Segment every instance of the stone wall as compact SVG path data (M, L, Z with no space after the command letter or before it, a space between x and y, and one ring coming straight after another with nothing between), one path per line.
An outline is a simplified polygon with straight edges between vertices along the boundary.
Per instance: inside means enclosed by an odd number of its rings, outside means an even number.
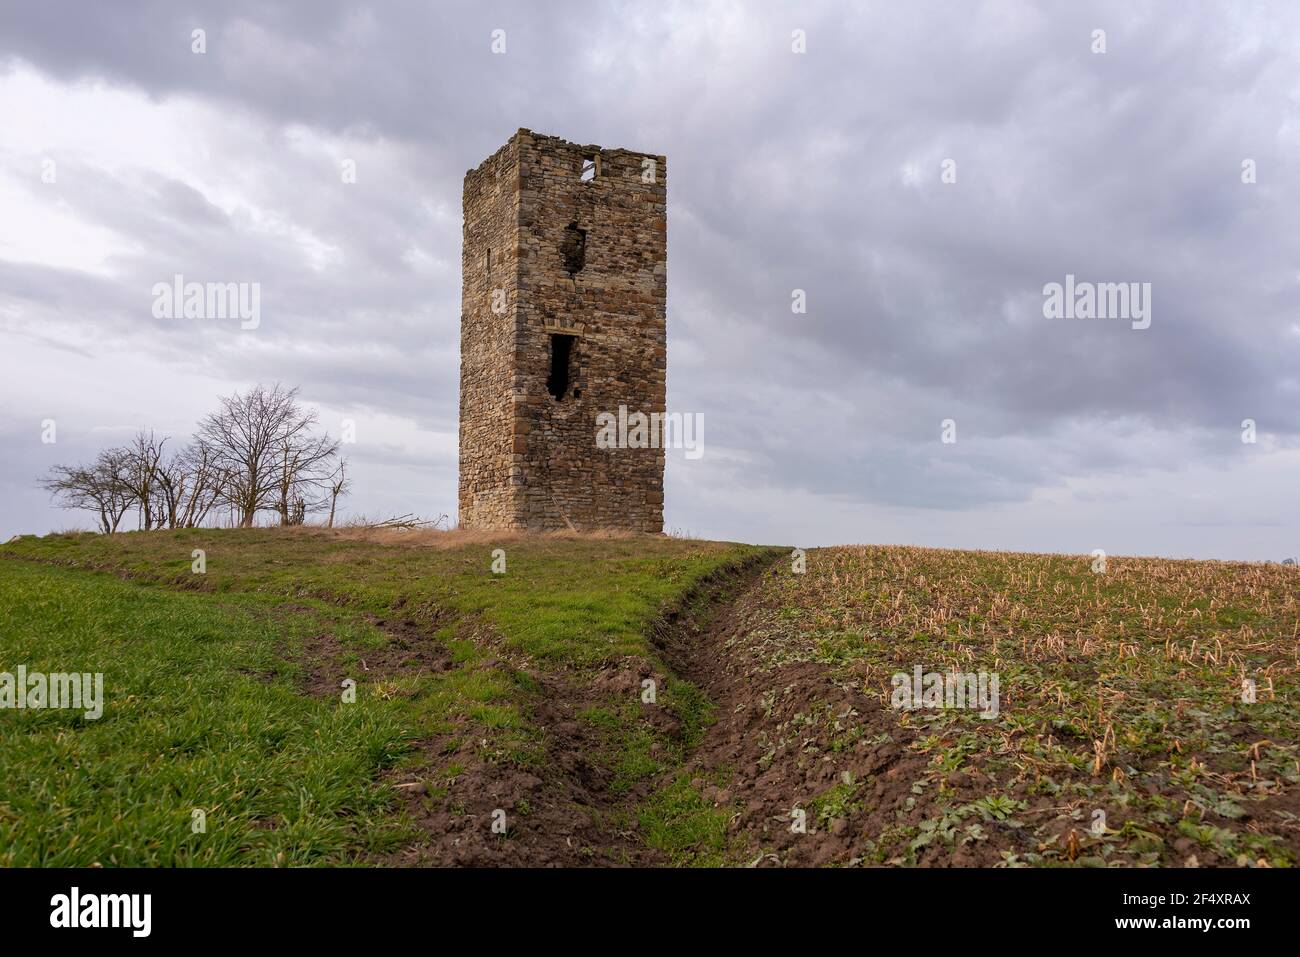
M477 527L509 527L516 519L515 496L509 481L512 466L514 403L512 395L518 255L518 153L509 143L465 177L463 196L461 363L458 505L461 525ZM498 302L498 311L493 310L493 290L500 290Z
M463 527L548 529L573 527L663 531L663 449L597 449L597 415L603 413L664 411L666 362L666 161L663 156L579 145L521 129L506 146L466 177L463 270L460 517ZM570 336L569 375L559 398L553 397L552 336ZM493 290L505 295L505 313L492 312ZM584 162L595 164L595 176L583 181ZM490 276L485 249L493 248Z

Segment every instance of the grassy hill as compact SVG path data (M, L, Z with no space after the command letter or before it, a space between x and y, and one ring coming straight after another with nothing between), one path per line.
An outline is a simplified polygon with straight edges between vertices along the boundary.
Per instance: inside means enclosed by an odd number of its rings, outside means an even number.
M27 537L0 548L0 670L104 672L107 704L99 721L55 709L0 712L0 865L606 864L1292 865L1300 852L1300 762L1296 738L1300 574L1282 566L1116 559L1098 576L1085 558L889 548L843 548L809 552L806 574L794 574L786 550L652 537L526 536L262 529ZM893 709L890 676L916 668L996 673L1002 700L995 720L964 709ZM1241 678L1255 680L1256 702L1242 702ZM504 550L505 573L492 572L495 549Z

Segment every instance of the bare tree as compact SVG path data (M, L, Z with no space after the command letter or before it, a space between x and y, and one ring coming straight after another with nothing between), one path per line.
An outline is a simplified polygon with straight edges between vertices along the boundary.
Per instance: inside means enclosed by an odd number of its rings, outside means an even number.
M269 388L258 385L245 394L220 398L220 408L202 421L196 438L186 447L165 455L166 439L158 439L152 431L140 430L127 447L104 450L90 466L55 466L42 481L45 488L61 499L60 506L95 511L102 533L116 532L125 513L134 505L138 508L140 529L198 527L229 510L231 525L252 527L259 511L276 511L282 525L303 525L309 510L329 508L329 524L333 526L338 498L351 490L345 462L338 458L338 444L327 435L314 434L318 414L297 402L298 390L275 385Z
M160 525L165 523L168 528L181 528L181 518L182 502L189 492L191 481L191 477L185 457L185 450L173 452L168 460L160 465L158 471L158 482L162 504L162 514L159 520Z
M126 479L139 512L139 527L144 530L153 529L156 517L160 528L164 523L162 492L159 486L159 465L167 439L157 439L152 430L146 431L142 429L136 433L130 444L124 450L127 464Z
M221 409L207 416L200 425L198 436L210 449L213 465L222 476L224 497L240 527L252 527L258 510L273 509L279 513L283 524L291 524L297 512L305 513L309 497L319 491L332 471L331 462L337 454L337 444L326 437L316 437L311 433L317 421L316 413L297 404L298 389L286 389L278 384L270 388L259 385L245 393L221 398Z
M125 449L109 449L101 452L91 466L55 466L41 484L53 495L61 497L60 507L89 510L97 514L99 530L106 535L116 532L122 518L136 500L130 482L131 454Z
M169 459L158 468L158 481L167 526L171 528L191 528L201 526L217 502L224 485L222 475L213 463L213 455L209 446L201 440L197 440L185 448L173 453Z
M301 525L305 520L307 509L321 506L334 472L338 446L327 436L321 437L301 436L280 441L277 454L278 477L275 506L283 525Z
M327 525L328 529L334 527L337 500L342 495L348 494L351 489L351 480L347 473L347 462L346 458L341 458L338 463L335 472L330 478L328 486L330 499L329 515Z

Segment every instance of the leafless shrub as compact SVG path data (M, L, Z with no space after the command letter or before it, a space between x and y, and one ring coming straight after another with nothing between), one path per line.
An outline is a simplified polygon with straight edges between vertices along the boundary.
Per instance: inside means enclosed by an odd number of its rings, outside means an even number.
M330 499L329 514L326 528L334 528L337 501L340 496L348 493L351 489L351 480L347 473L347 460L341 458L338 463L335 472L330 478L328 484Z
M158 482L168 528L194 528L204 524L218 501L225 483L224 475L216 465L212 449L201 439L174 453L159 469Z
M166 439L158 439L152 430L140 430L122 451L126 465L125 480L139 514L139 527L145 530L153 529L156 519L160 528L164 523L164 512L161 489L159 483L159 465Z
M352 488L345 462L338 458L338 444L327 435L314 434L318 414L298 404L298 390L275 385L269 388L259 385L245 393L220 398L220 408L203 419L194 442L166 454L167 438L158 438L152 430L140 430L126 447L104 450L90 466L55 466L42 481L42 486L60 499L60 507L88 510L97 515L100 532L117 532L123 517L133 506L138 510L140 528L191 528L213 523L252 528L260 512L272 512L282 526L303 525L309 512L329 508L329 526L333 527L338 499Z
M199 438L210 448L214 464L223 477L222 499L230 505L240 527L251 527L259 510L275 510L284 525L301 524L308 509L320 506L324 491L335 473L338 444L327 436L314 436L312 431L317 422L316 413L297 404L298 389L285 389L278 384L270 388L258 385L245 394L221 397L219 409L200 423Z
M45 489L61 499L60 507L88 510L97 516L99 531L105 534L116 532L122 518L135 501L130 475L131 467L129 452L122 449L108 449L101 452L90 466L54 466L42 483Z

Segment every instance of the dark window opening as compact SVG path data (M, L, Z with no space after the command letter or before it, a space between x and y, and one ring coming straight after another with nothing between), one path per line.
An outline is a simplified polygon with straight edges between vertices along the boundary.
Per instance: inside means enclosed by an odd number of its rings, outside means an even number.
M490 247L488 247L486 253L486 273L490 278L492 266L492 252Z
M550 337L550 371L547 383L548 392L557 400L562 400L569 388L571 380L571 362L574 340L573 336L553 333ZM579 393L575 389L575 396Z
M572 223L566 228L564 238L561 245L561 252L563 256L567 272L572 276L584 268L585 262L586 231L578 228L577 223Z
M594 155L583 159L580 177L583 182L590 182L598 175L598 164L597 157Z

